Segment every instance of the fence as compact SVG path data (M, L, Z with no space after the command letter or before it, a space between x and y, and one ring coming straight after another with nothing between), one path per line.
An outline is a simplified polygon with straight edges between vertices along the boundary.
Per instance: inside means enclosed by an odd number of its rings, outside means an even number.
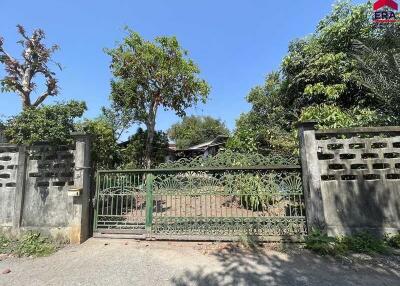
M75 134L76 143L71 146L53 146L46 144L36 144L32 146L19 146L11 144L0 144L0 229L7 232L18 233L25 230L37 230L58 238L66 239L76 244L83 241L89 236L89 198L90 186L89 167L90 163L89 152L89 139L86 135ZM78 197L68 197L68 191L73 188L81 191Z
M131 233L142 234L148 237L184 239L231 239L243 234L257 236L261 239L267 240L277 238L298 238L306 233L304 200L299 166L258 166L254 167L213 167L117 171L99 171L97 175L97 189L95 231L99 233Z
M308 122L300 125L300 146L302 154L302 162L305 197L307 204L307 220L309 228L315 227L324 230L329 234L336 235L349 234L361 231L367 231L382 235L388 232L396 232L400 230L400 127L345 128L341 129L315 130L315 122Z

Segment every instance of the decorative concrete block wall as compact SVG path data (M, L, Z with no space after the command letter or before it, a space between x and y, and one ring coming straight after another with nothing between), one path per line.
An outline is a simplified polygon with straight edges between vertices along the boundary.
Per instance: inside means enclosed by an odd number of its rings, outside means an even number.
M80 243L87 238L89 230L90 176L90 161L89 152L90 144L88 136L81 134L75 134L76 142L73 146L51 146L47 144L38 144L31 146L19 146L7 144L0 144L0 227L11 232L17 233L28 230L35 230L43 232L51 236L68 240L73 243ZM68 196L68 191L72 189L82 189L80 196L76 197Z
M330 235L349 234L365 230L378 234L383 234L387 232L397 232L400 228L400 127L388 127L354 128L323 130L315 130L315 123L307 122L300 125L300 135L304 189L307 206L307 221L310 227L325 229Z
M14 207L16 192L17 170L18 164L18 147L14 145L0 145L0 225L6 227L13 227L13 217Z

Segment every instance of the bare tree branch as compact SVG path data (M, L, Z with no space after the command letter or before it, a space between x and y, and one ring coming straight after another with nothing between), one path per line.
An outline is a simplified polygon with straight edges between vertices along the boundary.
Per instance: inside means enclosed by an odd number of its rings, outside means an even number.
M0 36L0 61L4 66L6 76L0 80L1 84L1 90L9 92L16 92L22 98L22 105L24 109L37 107L49 96L56 96L58 93L58 81L54 77L55 74L48 67L48 62L53 62L51 58L52 54L59 49L57 45L47 48L42 42L45 38L45 32L40 29L34 30L31 36L27 35L26 31L22 25L17 25L18 31L22 38L19 42L23 48L22 55L23 61L18 61L3 49L4 39ZM35 89L37 85L33 81L34 77L39 74L46 77L45 90L32 104L31 94ZM61 66L57 63L54 63L61 69Z

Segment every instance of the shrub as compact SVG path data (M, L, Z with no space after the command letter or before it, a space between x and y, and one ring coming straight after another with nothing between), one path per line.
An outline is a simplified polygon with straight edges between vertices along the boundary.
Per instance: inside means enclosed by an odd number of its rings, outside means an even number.
M65 103L59 103L52 105L47 105L39 107L35 109L29 109L24 110L19 114L10 118L6 124L5 135L12 143L19 144L31 144L37 142L48 142L54 144L66 144L72 142L71 132L75 131L74 120L82 116L86 108L85 102L73 101Z
M340 246L349 251L359 253L369 253L367 254L376 253L386 253L388 249L383 240L376 237L367 232L361 232L351 236L347 236L336 238L337 242L336 242L338 246Z
M323 233L319 230L313 230L305 239L305 247L321 255L336 255L336 239L333 237L329 237L327 234Z
M313 230L311 234L306 237L305 242L305 247L321 255L334 255L345 254L349 252L373 254L374 253L387 253L388 249L385 241L374 236L367 232L362 232L355 234L351 236L333 237L329 237L327 234L323 233L319 230Z

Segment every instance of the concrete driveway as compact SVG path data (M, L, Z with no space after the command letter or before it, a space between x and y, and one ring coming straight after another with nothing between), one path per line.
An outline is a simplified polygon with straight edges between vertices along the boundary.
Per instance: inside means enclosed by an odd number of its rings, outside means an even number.
M69 246L49 257L39 258L10 258L0 261L0 273L8 268L12 271L7 274L0 274L0 285L137 285L205 285L209 286L218 285L356 285L400 285L400 257L379 257L372 259L367 256L358 257L356 262L348 260L337 260L330 258L319 257L305 250L287 250L283 252L265 248L252 252L225 244L199 243L155 242L105 239L91 239L79 246Z

